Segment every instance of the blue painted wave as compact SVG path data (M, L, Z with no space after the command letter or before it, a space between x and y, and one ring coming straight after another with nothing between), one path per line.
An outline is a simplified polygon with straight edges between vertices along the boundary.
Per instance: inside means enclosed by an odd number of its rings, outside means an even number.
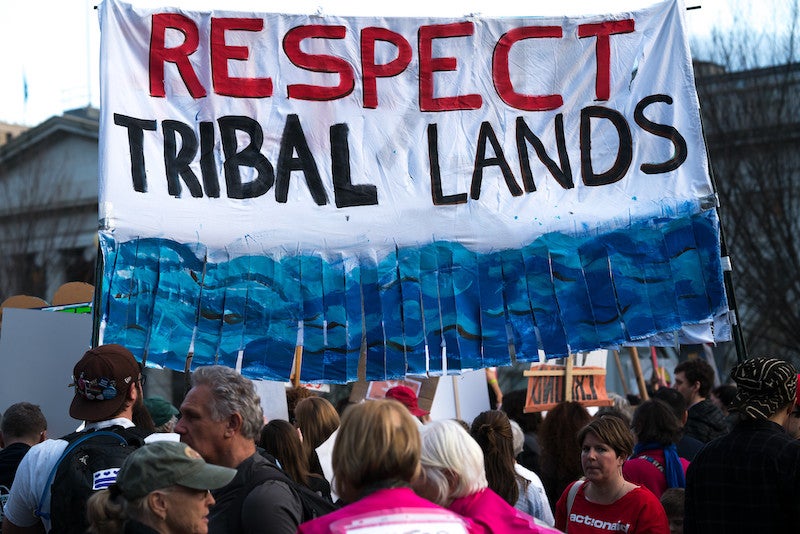
M713 210L692 215L653 219L600 235L575 237L548 233L522 249L478 254L454 242L436 242L423 246L398 248L380 259L370 254L351 259L336 253L291 256L247 255L216 263L208 262L203 244L181 244L165 239L149 238L120 242L101 234L104 265L102 316L105 323L103 342L124 344L148 364L182 371L194 335L193 367L215 363L233 366L242 351L242 374L254 378L286 380L290 373L300 323L303 327L303 380L340 383L356 380L362 337L366 345L366 373L370 381L426 372L426 346L431 373L442 369L441 348L446 346L447 370L509 364L509 336L519 361L537 361L539 347L550 357L615 346L707 321L727 308L720 260L718 220Z

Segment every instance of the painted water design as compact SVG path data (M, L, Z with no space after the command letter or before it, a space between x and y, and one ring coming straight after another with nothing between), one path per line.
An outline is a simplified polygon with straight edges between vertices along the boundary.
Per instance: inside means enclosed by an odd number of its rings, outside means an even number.
M575 237L548 233L523 248L478 254L455 242L436 242L416 247L401 247L379 259L374 252L351 258L335 253L300 255L247 255L216 263L206 261L206 246L153 238L119 242L101 233L104 267L102 312L104 343L121 343L153 366L182 370L194 336L192 368L213 363L234 366L242 351L241 371L247 377L286 380L290 375L299 328L302 323L303 380L340 383L356 380L362 335L366 343L367 380L380 380L443 370L441 346L446 348L448 371L510 364L508 341L513 342L518 361L538 361L539 347L550 357L620 345L707 321L727 309L720 257L718 220L714 209L692 215L651 219L600 235Z

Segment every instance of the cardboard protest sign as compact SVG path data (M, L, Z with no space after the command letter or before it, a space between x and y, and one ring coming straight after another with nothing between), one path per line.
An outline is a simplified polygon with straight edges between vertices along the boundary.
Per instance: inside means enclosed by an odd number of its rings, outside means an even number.
M401 385L411 388L417 396L419 408L430 411L431 419L436 420L457 418L469 423L480 413L490 409L485 374L483 370L464 372L457 376L437 377L408 376L401 380L394 380L374 382L366 382L360 381L353 384L349 399L351 403L385 398L385 394L390 388Z
M357 379L360 349L366 347L366 379L381 380L509 364L509 340L519 361L537 361L539 347L549 357L630 343L673 344L677 341L726 339L726 302L720 258L719 233L680 1L668 0L631 12L569 17L378 18L144 9L111 0L102 3L100 167L101 246L104 265L100 309L102 341L123 343L151 365L182 370L189 351L194 366L215 363L240 367L246 377L287 380L297 344L303 344L302 381L345 382Z
M577 402L584 406L609 406L614 404L608 396L606 388L606 370L604 365L597 365L606 357L602 350L594 353L583 355L576 364L575 356L566 357L564 363L544 364L533 364L523 375L529 377L526 399L525 412L548 411L561 402Z
M574 367L568 375L565 365L543 364L532 366L530 371L526 371L526 376L530 376L529 381L525 412L547 411L553 408L558 404L567 400L577 402L585 406L610 406L614 402L608 398L605 383L605 369L596 367ZM571 398L566 399L568 391Z
M393 387L400 386L405 386L410 388L414 392L418 399L418 405L425 410L430 410L437 390L439 379L435 377L428 378L420 376L409 376L399 380L377 381L365 382L361 381L354 383L349 399L350 403L355 403L365 400L369 400L384 399L387 391Z

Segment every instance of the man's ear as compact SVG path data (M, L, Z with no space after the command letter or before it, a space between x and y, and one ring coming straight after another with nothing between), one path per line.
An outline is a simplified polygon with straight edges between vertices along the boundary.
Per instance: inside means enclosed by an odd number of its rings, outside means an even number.
M147 495L147 502L152 512L158 517L163 520L165 520L168 512L168 507L165 496L159 491L154 491Z
M5 441L3 435L3 434L0 430L0 448L5 448L6 446Z
M139 381L133 381L128 388L127 394L126 396L127 400L133 401L135 402L138 398L142 396L142 392L139 386Z
M230 435L240 433L243 424L243 420L242 416L237 412L235 412L229 416L227 420L226 435Z

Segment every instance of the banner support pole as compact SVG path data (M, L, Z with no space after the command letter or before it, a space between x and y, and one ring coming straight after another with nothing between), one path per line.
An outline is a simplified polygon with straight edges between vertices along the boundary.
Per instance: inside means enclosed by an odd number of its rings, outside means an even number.
M295 349L294 359L292 371L291 375L290 380L294 387L299 387L300 383L303 353L303 345L298 345Z
M630 390L627 383L622 366L620 356L618 350L613 350L614 359L623 389L623 391L626 397L630 394Z
M698 114L700 118L701 134L704 142L709 172L709 178L711 183L715 201L715 209L719 218L720 242L720 249L723 272L723 282L728 300L729 316L738 363L742 362L748 358L748 350L740 322L739 308L736 300L731 260L725 236L722 219L720 215L721 204L717 185L710 154L708 139L706 135L704 122L701 108L698 108Z
M639 389L641 400L645 401L649 399L643 375L639 358L638 349L634 346L629 347L629 348L636 378Z

